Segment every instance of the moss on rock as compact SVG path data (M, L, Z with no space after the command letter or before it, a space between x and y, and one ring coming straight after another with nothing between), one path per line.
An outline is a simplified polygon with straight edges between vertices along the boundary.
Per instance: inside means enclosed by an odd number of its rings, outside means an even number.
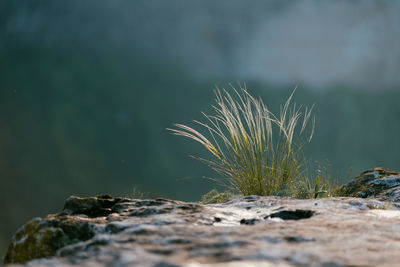
M57 249L66 245L70 241L68 237L61 228L55 227L45 227L46 221L39 218L35 218L27 223L18 230L9 246L8 251L4 259L4 264L17 263L24 263L32 259L49 257L54 256Z
M105 219L101 217L111 212L111 206L122 199L112 197L103 195L103 196L83 198L72 196L66 202L63 211L57 214L49 215L43 218L36 218L28 222L17 230L16 234L14 235L3 260L4 264L23 263L38 258L48 258L56 255L56 251L62 247L82 241L86 241L94 236L93 226L97 224L105 224Z
M202 198L200 202L202 204L209 204L220 203L228 201L233 198L237 196L231 192L227 191L219 193L217 190L214 189L202 196Z

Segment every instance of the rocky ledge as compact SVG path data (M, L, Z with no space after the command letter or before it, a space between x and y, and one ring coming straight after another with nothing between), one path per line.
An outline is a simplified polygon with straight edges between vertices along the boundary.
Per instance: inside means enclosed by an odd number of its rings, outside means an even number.
M358 197L347 197L303 200L278 197L265 197L253 196L236 198L225 203L203 205L164 199L142 199L114 198L107 195L85 198L73 196L66 201L64 208L60 213L41 218L35 218L20 228L14 236L4 259L4 264L25 264L29 266L147 266L166 267L181 266L185 267L284 266L395 266L400 262L400 192L399 173L378 168L365 172L341 188L342 192Z

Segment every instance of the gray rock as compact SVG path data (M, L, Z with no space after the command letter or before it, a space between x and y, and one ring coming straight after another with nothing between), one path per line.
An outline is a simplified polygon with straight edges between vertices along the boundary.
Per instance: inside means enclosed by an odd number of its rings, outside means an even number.
M356 198L348 197L302 200L289 198L252 196L235 198L225 203L204 205L164 199L140 199L114 198L106 195L88 198L70 197L60 213L32 220L19 229L13 238L4 260L5 264L23 264L34 267L43 266L68 266L72 265L85 266L203 267L290 266L396 266L400 261L400 209L395 202L386 202L372 198ZM366 185L363 189L360 183L355 183L361 190L346 185L348 192L362 192L373 187L377 195L384 198L399 191L397 174L387 174L381 177L378 170L372 170L377 173L366 172L355 179L363 180ZM386 188L378 193L378 188Z
M367 170L351 181L339 188L338 193L343 196L355 197L368 198L373 198L384 201L400 202L400 173L396 171L385 169L381 167L377 167L372 170Z

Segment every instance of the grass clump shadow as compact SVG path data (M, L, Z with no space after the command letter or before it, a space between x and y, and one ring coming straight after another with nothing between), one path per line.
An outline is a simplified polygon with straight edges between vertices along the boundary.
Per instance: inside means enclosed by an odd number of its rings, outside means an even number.
M200 143L214 156L211 160L199 158L224 178L222 179L212 179L232 192L236 192L245 196L250 195L259 195L264 196L268 195L289 196L303 198L326 196L330 190L321 175L313 179L306 175L307 162L304 157L304 150L305 144L309 143L313 136L315 124L315 118L311 118L312 108L299 106L291 103L296 87L285 103L280 108L280 113L276 115L270 111L261 98L255 98L244 88L235 89L231 84L231 93L225 89L215 89L216 105L212 106L216 114L210 115L203 114L207 122L194 121L208 132L208 137L191 127L181 124L173 124L177 129L167 129L177 135L187 137Z

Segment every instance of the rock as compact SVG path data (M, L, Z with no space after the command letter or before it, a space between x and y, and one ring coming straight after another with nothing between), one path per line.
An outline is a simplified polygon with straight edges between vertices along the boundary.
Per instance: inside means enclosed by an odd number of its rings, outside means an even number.
M204 205L164 199L140 199L116 198L106 195L86 198L70 197L60 213L40 218L36 218L22 226L14 236L4 259L5 264L19 263L34 267L39 266L108 266L181 267L286 266L396 266L400 261L400 207L397 202L387 202L372 198L372 195L397 201L399 198L389 198L386 192L398 188L397 173L376 169L363 173L353 181L353 187L348 184L344 186L345 191L354 195L373 187L375 194L363 195L371 198L345 197L318 199L297 199L278 197L262 197L258 196L238 197L224 203Z
M340 187L338 190L339 195L344 196L366 198L373 198L384 201L400 202L400 172L385 169L381 167L377 167L372 170L368 170L364 172L354 179L346 184Z
M54 215L50 215L44 218L36 218L28 222L16 231L7 253L4 259L4 263L22 263L32 259L48 257L54 256L58 249L65 246L92 238L96 231L92 228L96 225L105 223L105 220L98 216L104 215L111 212L110 207L118 202L122 202L124 199L114 199L102 196L89 198L70 197L66 202L63 210L60 214ZM111 200L115 203L110 204Z
M72 252L66 248L76 249L75 244L99 238L99 234L113 234L121 232L133 225L129 218L136 218L149 217L153 215L168 213L171 216L182 214L189 214L200 209L200 205L196 204L162 199L148 200L135 200L124 198L113 198L107 194L95 197L83 198L73 196L67 199L65 203L64 208L60 213L51 215L44 218L36 218L28 222L17 231L12 240L9 246L8 251L4 258L4 264L15 263L24 263L33 259L42 258L47 258ZM153 232L145 226L137 228L135 234L148 234ZM170 224L166 221L155 221L155 225L159 225ZM183 221L191 221L188 217ZM139 227L142 220L138 219ZM97 245L103 242L95 241ZM62 252L59 248L65 248Z

